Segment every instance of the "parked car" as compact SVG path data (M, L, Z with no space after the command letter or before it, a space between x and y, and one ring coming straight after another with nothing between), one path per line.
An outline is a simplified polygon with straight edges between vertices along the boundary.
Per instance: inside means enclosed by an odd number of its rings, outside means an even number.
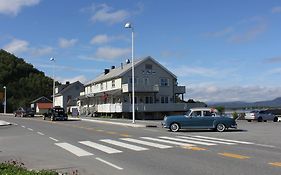
M245 118L248 122L250 122L254 120L258 121L259 122L271 120L275 122L279 121L278 120L278 117L273 114L269 112L264 110L259 110L261 111L252 111L248 113L246 113Z
M35 113L35 111L29 108L23 109L25 108L20 107L20 108L17 109L19 110L14 111L14 116L17 117L34 117Z
M47 117L48 118L52 121L59 120L68 120L68 117L66 113L65 112L64 108L60 107L54 107L50 109L49 108L48 112L43 115L43 119L44 121Z
M232 118L224 116L218 115L216 110L211 108L193 108L189 110L188 110L185 115L181 115L165 116L164 120L163 120L162 124L164 128L169 128L170 130L171 131L176 132L180 130L181 129L213 129L217 131L222 132L229 128L237 128L237 126L236 121Z

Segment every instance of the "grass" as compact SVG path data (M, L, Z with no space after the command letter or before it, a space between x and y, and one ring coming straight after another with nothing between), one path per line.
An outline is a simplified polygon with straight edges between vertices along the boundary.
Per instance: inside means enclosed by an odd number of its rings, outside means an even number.
M14 160L9 160L11 161L6 161L2 163L0 163L0 175L60 175L68 175L68 173L59 173L55 171L51 170L42 170L38 171L32 170L28 170L24 165L24 163ZM70 175L70 174L74 175L78 175L78 171L76 170L69 174Z

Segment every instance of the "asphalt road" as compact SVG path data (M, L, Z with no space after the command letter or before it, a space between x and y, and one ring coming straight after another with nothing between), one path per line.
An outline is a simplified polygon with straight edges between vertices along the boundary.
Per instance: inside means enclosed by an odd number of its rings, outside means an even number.
M233 130L221 133L210 131L189 130L176 133L172 133L162 128L137 128L81 121L44 121L40 118L17 118L1 115L0 119L14 124L7 126L0 126L0 162L13 159L24 162L27 167L31 169L53 169L62 172L66 172L70 173L77 170L80 175L106 175L110 174L121 175L154 175L159 174L164 175L179 174L202 175L277 175L281 175L281 122L275 123L271 122L263 123L239 121L238 124L239 130Z

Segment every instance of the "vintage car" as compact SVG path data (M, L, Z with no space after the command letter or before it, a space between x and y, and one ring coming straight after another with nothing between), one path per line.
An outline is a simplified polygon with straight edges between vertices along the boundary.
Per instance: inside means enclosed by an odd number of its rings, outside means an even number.
M43 120L47 120L45 119L48 118L52 121L59 120L68 120L68 117L66 113L65 112L64 108L60 107L54 107L50 109L49 108L48 112L43 115Z
M35 113L35 111L29 108L24 109L24 108L21 107L19 108L15 111L14 112L14 116L17 117L34 117Z
M188 110L185 115L181 115L165 116L163 121L162 124L164 128L167 128L174 132L176 132L180 130L181 129L213 129L219 132L222 132L229 128L237 128L237 126L236 121L232 118L220 115L217 114L217 110L216 109L208 108L193 108L189 110Z

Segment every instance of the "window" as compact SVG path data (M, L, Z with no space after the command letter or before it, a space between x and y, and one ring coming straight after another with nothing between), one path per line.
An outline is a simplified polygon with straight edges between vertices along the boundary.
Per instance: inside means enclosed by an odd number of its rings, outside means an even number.
M132 84L132 77L130 77L129 80L129 84ZM137 80L138 80L135 76L134 81L134 83L137 84Z
M115 80L112 80L112 88L115 88Z
M169 79L167 78L160 78L160 86L169 86Z
M100 89L102 92L103 88L103 83L101 83L100 85Z
M190 116L194 117L198 117L199 116L200 118L201 114L201 111L193 111Z
M147 97L145 97L145 102L146 104L153 103L153 97L149 96Z
M149 85L149 78L144 78L144 85Z
M214 114L209 111L203 111L203 116L213 116Z
M167 96L162 96L161 99L161 103L168 103L168 101L169 97Z
M145 69L150 70L152 70L152 64L145 64Z

